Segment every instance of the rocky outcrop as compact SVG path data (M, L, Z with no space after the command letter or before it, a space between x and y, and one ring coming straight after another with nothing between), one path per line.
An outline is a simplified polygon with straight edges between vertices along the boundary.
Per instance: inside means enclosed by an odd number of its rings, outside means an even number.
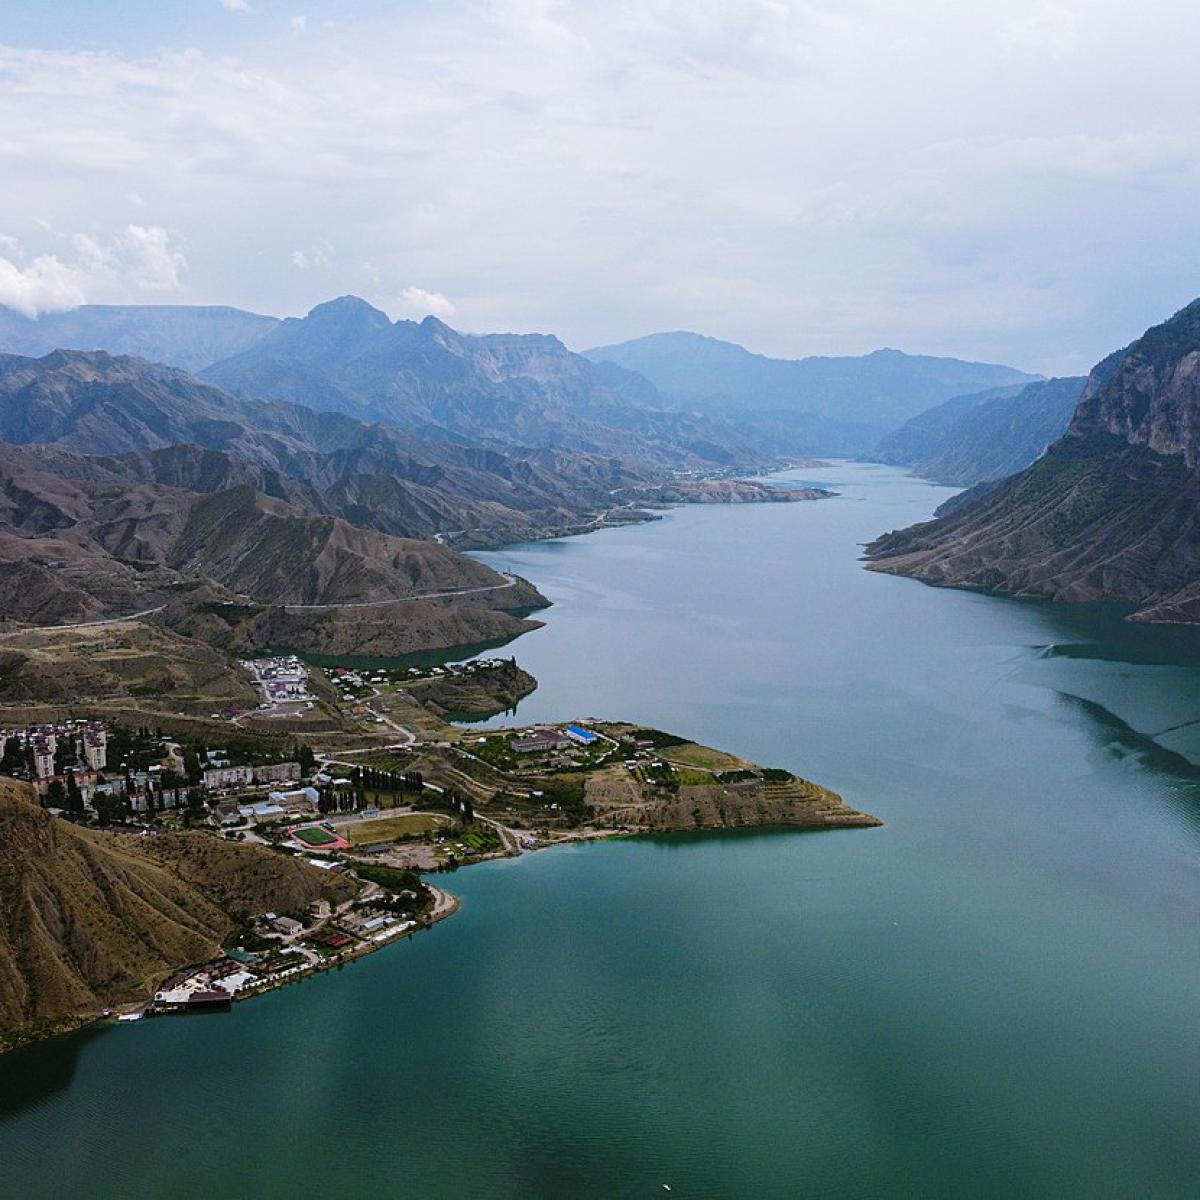
M909 575L936 584L981 588L1014 595L1076 601L1107 599L1129 603L1134 619L1160 621L1200 620L1200 305L1197 301L1093 369L1068 431L1031 467L934 521L883 536L868 548L871 569Z

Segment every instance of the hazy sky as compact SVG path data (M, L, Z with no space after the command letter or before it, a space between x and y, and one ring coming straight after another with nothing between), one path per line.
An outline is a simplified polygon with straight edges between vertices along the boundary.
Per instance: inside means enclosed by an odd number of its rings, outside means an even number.
M576 349L662 329L692 328L772 354L855 353L882 346L997 360L1048 372L1079 371L1200 293L1200 7L1186 0L994 0L604 0L292 0L0 0L0 301L32 311L88 301L222 302L274 313L297 313L334 294L357 292L397 316L434 312L463 330L552 330Z

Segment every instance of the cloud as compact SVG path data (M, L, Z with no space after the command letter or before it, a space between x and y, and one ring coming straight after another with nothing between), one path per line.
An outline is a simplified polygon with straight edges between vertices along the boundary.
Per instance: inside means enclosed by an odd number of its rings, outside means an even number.
M230 12L247 13L251 11L251 7L247 0L220 0L220 5Z
M0 238L0 247L12 257L0 257L0 304L33 318L42 313L69 309L87 302L95 290L111 298L132 298L141 292L175 290L181 286L180 274L187 263L182 253L172 247L169 235L163 227L131 225L104 242L86 233L64 234L47 228L53 242L69 249L69 253L38 253L22 265L19 240L8 236Z
M1046 5L1038 7L1025 16L1012 22L1001 34L1002 41L1014 50L1059 59L1067 57L1078 50L1081 38L1079 14L1059 5Z
M288 258L297 269L306 270L325 266L332 261L334 250L332 244L325 240L321 240L311 247L304 249L293 249Z
M431 315L444 319L451 317L456 311L455 305L442 293L414 286L407 286L401 293L401 302L400 310L407 316L415 318Z
M133 251L114 245L130 217L171 230L190 261L156 277L180 282L180 298L292 313L312 304L314 278L332 294L358 289L384 308L396 300L396 280L436 281L442 291L405 300L411 311L444 313L448 295L464 328L552 330L579 347L664 328L693 327L773 353L848 353L899 342L907 349L995 358L1045 370L1083 366L1192 296L1200 263L1200 74L1193 68L1200 9L1177 0L1010 0L990 6L924 0L659 0L469 0L465 2L362 6L357 19L328 24L311 12L307 38L288 34L291 6L277 6L279 37L246 38L246 23L211 21L203 50L187 48L165 22L136 37L114 20L107 50L0 46L0 229L24 235L37 212L61 229L83 230L125 264ZM88 298L118 300L145 291L119 268L87 269ZM50 234L29 248L73 265L87 254ZM336 240L337 257L315 270L321 241ZM23 272L31 259L3 250Z
M45 312L60 311L76 307L85 302L82 273L78 269L51 255L40 255L24 268L0 255L0 305L13 309L32 319Z
M290 22L290 26L293 33L299 34L303 34L307 32L307 24L308 18L304 15L296 15L291 17Z
M128 253L129 259L124 268L126 277L141 289L154 291L177 289L180 285L180 271L187 266L185 255L171 247L168 233L163 227L129 224L121 240L121 248Z

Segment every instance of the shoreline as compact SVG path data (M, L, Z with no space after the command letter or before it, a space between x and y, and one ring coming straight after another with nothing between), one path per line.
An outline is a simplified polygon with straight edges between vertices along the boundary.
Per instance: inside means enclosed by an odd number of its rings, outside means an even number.
M450 868L421 874L452 874L471 867L499 861L518 860L528 855L581 844L679 836L693 837L738 832L783 832L810 833L883 826L883 822L872 818L873 824L798 825L785 823L708 827L692 829L582 829L545 842L513 850L505 849ZM400 928L374 937L350 950L320 962L309 962L291 969L286 974L230 994L231 1007L304 982L412 938L457 914L463 906L459 896L422 878L435 900L423 923L414 928ZM190 1016L188 1012L149 1012L153 993L150 1000L129 1001L94 1013L72 1015L13 1031L0 1043L0 1057L33 1047L40 1043L92 1029L169 1016ZM208 965L201 963L184 965L177 970Z
M427 922L413 928L401 928L361 943L352 950L320 962L309 962L291 969L284 976L273 978L230 995L230 1007L297 984L375 953L402 940L408 940L454 915L461 908L461 901L453 894L431 884L426 884L434 895L434 906L427 915ZM138 1011L137 1020L148 1020L168 1016L189 1016L187 1012L150 1012L149 1006L153 1001L128 1002L93 1013L60 1018L43 1026L35 1026L13 1031L10 1041L0 1042L0 1057L55 1038L68 1036L90 1028L130 1023L129 1016ZM188 964L201 967L207 964Z

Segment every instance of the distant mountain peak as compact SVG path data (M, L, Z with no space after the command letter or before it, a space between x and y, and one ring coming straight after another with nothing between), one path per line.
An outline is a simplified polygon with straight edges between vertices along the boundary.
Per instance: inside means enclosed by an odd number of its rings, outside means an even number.
M64 312L44 313L35 321L0 305L0 351L37 358L58 347L82 351L103 350L194 371L235 354L263 338L280 324L278 319L223 306L155 305L84 305Z
M727 417L758 419L754 414L768 414L778 435L787 436L777 423L780 412L802 416L806 423L792 425L804 440L790 443L792 453L864 453L886 432L928 408L957 395L998 386L1031 382L1038 377L1001 365L913 355L888 346L860 356L809 356L801 358L777 358L752 352L737 344L686 331L654 334L628 342L585 351L588 359L613 363L647 378L662 394L683 405Z
M314 306L308 313L305 320L318 321L333 318L341 321L352 319L381 326L390 326L392 322L386 313L357 296L346 294Z

